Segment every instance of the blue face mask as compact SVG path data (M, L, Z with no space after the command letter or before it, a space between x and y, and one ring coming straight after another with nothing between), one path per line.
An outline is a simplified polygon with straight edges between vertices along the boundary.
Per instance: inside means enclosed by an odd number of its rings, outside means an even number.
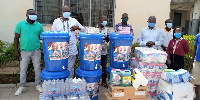
M70 12L64 12L63 15L64 18L69 18L71 14Z
M167 23L166 27L167 26L169 28L173 27L172 26L172 23Z
M179 39L180 38L182 34L180 33L174 33L174 36Z
M103 21L101 24L104 26L108 25L107 24L107 21Z
M37 15L28 15L30 20L35 21L37 19Z
M155 27L155 23L148 23L148 26L151 27Z

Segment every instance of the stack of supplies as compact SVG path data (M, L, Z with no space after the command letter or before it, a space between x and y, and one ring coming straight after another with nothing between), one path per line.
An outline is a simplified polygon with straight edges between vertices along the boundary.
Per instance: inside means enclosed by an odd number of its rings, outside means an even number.
M148 88L147 90L149 94L147 94L153 98L155 98L157 94L157 89L158 83L161 77L162 69L165 68L166 68L166 66L165 64L167 59L167 55L166 52L158 50L152 48L142 47L136 47L134 52L135 58L132 58L130 61L130 68L133 69L138 68L139 70L148 81Z
M193 100L194 95L194 91L193 89L194 87L192 83L188 81L192 80L191 79L191 77L188 71L183 69L181 69L177 71L170 69L166 69L162 71L162 73L161 78L158 84L158 91L157 99L160 100Z

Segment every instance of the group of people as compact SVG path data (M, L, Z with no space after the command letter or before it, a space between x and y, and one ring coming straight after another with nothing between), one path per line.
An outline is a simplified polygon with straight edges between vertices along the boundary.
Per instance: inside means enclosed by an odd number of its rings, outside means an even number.
M15 29L14 46L15 44L15 55L17 58L20 57L20 86L14 95L19 95L25 90L26 76L26 72L31 58L34 67L35 73L35 77L36 89L40 92L42 92L40 73L41 72L40 63L41 58L40 43L40 36L44 30L42 25L36 21L37 18L36 11L32 9L28 9L26 15L27 19L22 21L18 22ZM148 19L148 26L142 29L137 40L138 44L142 47L146 47L153 48L160 50L166 51L168 55L166 63L169 68L176 70L183 68L184 64L184 55L189 52L189 46L188 41L183 38L182 28L178 26L172 29L172 20L169 19L165 21L166 28L160 30L155 27L156 21L156 17L151 15ZM70 17L71 13L70 12L70 8L67 6L63 6L62 11L62 17L55 19L52 26L52 31L65 31L69 33L70 37L69 44L68 49L69 47L68 69L70 72L70 78L73 78L74 74L74 68L76 56L78 53L76 45L76 34L75 30L79 30L82 32L84 31L84 27L74 18ZM108 55L107 46L107 42L110 42L108 37L110 33L109 29L106 27L107 23L107 16L100 16L99 21L96 26L105 37L102 44L101 58L102 74L102 85L107 87L106 81L107 75L106 68ZM195 79L195 83L198 89L200 88L200 78L196 77L199 75L200 69L200 35L197 35L195 40L193 56L192 55L191 69L193 66L193 62L194 62L194 66L193 70ZM122 22L115 25L115 31L118 31L119 27L130 27L130 34L134 35L132 26L127 23L128 19L128 13L124 13L122 16ZM20 38L20 53L18 49L19 42ZM199 89L195 91L199 93ZM195 63L194 61L195 57Z

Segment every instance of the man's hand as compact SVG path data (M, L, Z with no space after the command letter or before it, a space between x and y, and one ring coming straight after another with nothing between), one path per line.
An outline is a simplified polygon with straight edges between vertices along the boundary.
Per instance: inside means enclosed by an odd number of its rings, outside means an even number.
M167 64L170 65L171 65L171 60L169 59L167 59Z
M162 48L165 52L166 50L168 48L163 45L161 45Z
M70 31L74 31L79 29L79 26L72 26L70 29Z
M17 51L16 51L14 56L18 59L19 59L20 53Z
M107 37L105 37L106 42L109 42L109 38Z
M155 42L150 41L146 43L146 46L151 47L156 44L155 43Z

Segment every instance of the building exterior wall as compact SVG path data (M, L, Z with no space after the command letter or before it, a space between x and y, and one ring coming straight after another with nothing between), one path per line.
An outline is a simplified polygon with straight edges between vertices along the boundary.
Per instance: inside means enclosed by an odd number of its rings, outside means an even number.
M148 17L153 15L156 16L157 20L156 27L160 29L165 27L164 22L165 20L169 18L170 8L170 0L162 0L162 2L159 1L161 0L155 0L151 1L147 0L116 0L115 19L115 24L121 22L121 15L126 12L127 13L129 14L129 19L128 24L131 24L133 27L135 35L134 38L135 38L134 41L135 41L139 34L142 28L147 27L148 23L147 24ZM22 20L26 19L26 11L27 9L31 9L34 7L33 2L35 0L21 0L20 2L17 0L8 0L1 2L0 10L1 14L0 19L1 17L0 24L1 22L0 28L0 32L1 32L0 36L0 40L2 40L8 42L13 42L14 35L14 31L16 23ZM50 31L51 29L51 25L44 25L44 30L46 31ZM110 31L114 31L112 27Z
M2 40L8 42L13 42L14 40L14 30L17 23L18 22L23 20L26 19L26 11L29 9L33 9L33 0L4 0L5 1L1 1L0 12L1 12L0 17L1 20L0 21L1 25L0 23L0 40Z

